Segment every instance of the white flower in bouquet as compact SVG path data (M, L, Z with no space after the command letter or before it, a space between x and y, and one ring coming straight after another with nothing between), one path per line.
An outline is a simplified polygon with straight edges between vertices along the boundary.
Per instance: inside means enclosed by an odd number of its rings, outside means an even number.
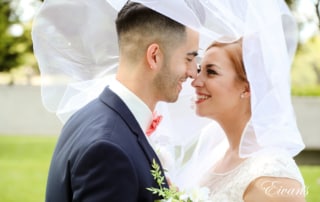
M201 187L199 188L195 188L187 191L185 192L189 194L186 194L186 197L190 199L193 202L210 202L209 197L210 192L209 188L205 187Z

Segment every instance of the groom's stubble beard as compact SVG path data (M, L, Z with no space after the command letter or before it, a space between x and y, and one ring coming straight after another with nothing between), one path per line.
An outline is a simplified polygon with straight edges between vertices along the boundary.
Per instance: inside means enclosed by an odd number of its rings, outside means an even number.
M169 63L170 59L170 55L169 57L167 53L164 58L164 60L163 64L159 73L156 77L154 81L156 92L158 92L160 101L163 101L171 103L177 101L179 94L177 87L179 83L180 78L172 72Z

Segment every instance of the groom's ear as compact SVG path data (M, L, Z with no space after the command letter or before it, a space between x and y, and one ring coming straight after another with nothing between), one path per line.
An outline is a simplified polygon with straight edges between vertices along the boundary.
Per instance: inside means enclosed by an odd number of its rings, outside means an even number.
M161 66L162 53L160 47L157 43L153 43L149 45L146 52L146 58L149 68L154 69L159 69Z

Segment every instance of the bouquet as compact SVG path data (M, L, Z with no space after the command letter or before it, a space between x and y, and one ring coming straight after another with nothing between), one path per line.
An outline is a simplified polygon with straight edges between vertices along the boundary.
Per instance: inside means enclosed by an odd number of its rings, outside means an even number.
M209 197L209 189L205 187L200 188L198 189L194 189L186 191L185 190L179 191L179 190L176 186L172 185L168 189L167 187L163 187L165 178L164 174L161 172L160 167L156 162L157 161L153 160L151 173L158 185L160 187L158 188L151 187L146 189L150 191L154 194L156 194L159 196L163 198L163 199L156 201L159 202L210 202Z

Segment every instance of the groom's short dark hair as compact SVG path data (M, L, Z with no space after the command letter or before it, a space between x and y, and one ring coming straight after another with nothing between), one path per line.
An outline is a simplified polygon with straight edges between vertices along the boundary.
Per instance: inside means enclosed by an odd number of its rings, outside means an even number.
M157 12L141 4L128 1L119 12L116 21L116 26L118 37L120 52L120 54L125 54L133 59L141 57L145 51L148 46L152 43L158 43L163 50L168 53L177 46L181 43L185 41L186 37L186 27L183 25L173 20L168 17Z

